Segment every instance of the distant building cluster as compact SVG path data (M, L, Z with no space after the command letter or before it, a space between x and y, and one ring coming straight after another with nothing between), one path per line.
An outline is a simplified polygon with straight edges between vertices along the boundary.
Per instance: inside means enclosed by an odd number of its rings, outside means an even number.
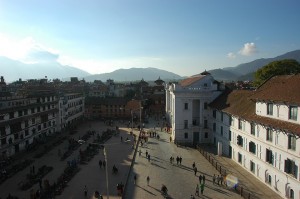
M238 83L239 90L232 90L216 81L213 78L210 73L204 72L198 75L190 77L176 84L174 83L166 85L166 116L172 127L171 132L172 140L180 144L186 144L193 145L206 143L210 143L214 145L218 148L218 154L229 157L235 161L248 172L263 182L281 196L285 198L300 198L300 175L299 171L300 163L300 119L299 115L300 95L300 74L292 75L277 76L270 79L254 90L245 90L240 86L245 84Z
M0 83L0 160L7 158L23 150L27 150L39 143L46 142L48 137L72 129L83 119L98 119L102 120L121 119L129 119L133 118L138 121L150 115L157 117L163 115L165 104L164 82L159 78L151 86L143 80L135 83L116 83L110 79L106 82L96 81L92 83L88 83L73 76L68 82L63 82L57 79L53 80L43 79L34 79L25 81L19 80L7 85L1 76Z

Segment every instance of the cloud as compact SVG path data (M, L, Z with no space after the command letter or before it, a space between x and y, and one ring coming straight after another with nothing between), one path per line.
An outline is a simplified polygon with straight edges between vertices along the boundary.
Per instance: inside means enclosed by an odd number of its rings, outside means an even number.
M227 57L230 59L235 59L236 57L235 53L231 52L227 54Z
M250 56L256 53L257 52L256 45L253 43L246 43L246 45L245 43L243 47L239 52L239 54L246 56Z
M59 56L57 52L55 50L48 48L37 42L31 37L27 37L23 39L20 40L11 38L5 35L1 34L0 35L0 55L3 56L26 63L37 63L52 62L56 62Z

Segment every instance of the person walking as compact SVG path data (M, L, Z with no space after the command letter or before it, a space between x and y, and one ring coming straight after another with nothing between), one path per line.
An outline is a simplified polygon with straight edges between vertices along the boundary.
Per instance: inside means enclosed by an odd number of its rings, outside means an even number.
M147 184L149 187L150 178L148 175L146 181L147 179Z
M102 162L103 161L99 160L99 164L100 170L102 167Z
M197 171L197 167L194 167L194 172L196 177Z
M88 190L86 185L85 184L84 191L84 196L87 197L87 194Z
M204 186L205 186L203 182L200 186L201 194L203 195L204 190Z
M213 176L213 184L215 184L216 178L215 173Z
M198 196L199 196L199 185L197 184L196 186L195 195Z
M105 169L106 164L105 160L103 160L102 164Z
M150 162L150 154L148 154L148 162Z
M179 161L179 157L178 156L176 158L177 164L178 166Z
M136 184L137 177L135 173L134 178L134 184Z
M182 162L182 157L180 155L179 160L180 166Z
M195 163L194 161L192 165L193 169L195 168Z
M203 174L202 178L203 180L203 184L205 184L205 178L206 178L204 174Z
M202 182L202 175L199 175L199 184L203 183Z

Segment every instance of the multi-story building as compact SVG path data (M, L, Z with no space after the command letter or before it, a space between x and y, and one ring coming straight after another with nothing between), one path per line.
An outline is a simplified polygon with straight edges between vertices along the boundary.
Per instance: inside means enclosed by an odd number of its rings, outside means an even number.
M224 155L228 156L241 165L244 169L263 182L283 197L288 198L300 198L300 179L299 175L300 157L300 117L298 116L300 101L300 74L273 77L267 81L255 91L238 90L225 92L217 98L209 105L212 110L211 125L214 138L214 142L218 148L219 155Z
M59 108L58 127L59 131L60 131L75 124L78 120L83 119L85 109L84 103L85 105L85 99L82 93L66 93L68 94L63 94L60 96L58 104L59 104Z
M25 149L35 142L37 142L50 134L52 134L57 131L56 123L58 111L57 102L57 98L53 92L40 92L37 94L26 96L18 96L2 97L0 103L0 145L1 157L3 158L11 156L20 151Z
M208 104L221 94L224 89L223 85L216 81L215 82L214 78L206 71L200 74L190 77L181 81L177 84L173 83L166 85L166 115L167 119L170 123L171 129L171 136L174 141L178 143L193 144L202 143L206 143L211 142L211 134L209 134L208 121L209 123L209 115Z

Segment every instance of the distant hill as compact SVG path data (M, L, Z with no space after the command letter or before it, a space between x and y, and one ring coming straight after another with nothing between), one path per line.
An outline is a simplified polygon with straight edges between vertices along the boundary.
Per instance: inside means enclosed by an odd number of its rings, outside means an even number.
M227 81L232 81L233 79L237 79L238 77L238 75L230 71L226 71L222 69L213 69L215 70L211 70L208 72L212 74L211 75L215 78L213 79Z
M255 72L262 67L270 63L271 62L286 59L294 59L300 62L300 50L295 50L273 58L263 58L259 59L246 63L244 63L234 67L229 67L221 69L217 69L217 71L213 70L209 71L217 80L226 80L224 81L233 80L253 80L253 73ZM227 75L231 73L232 75L232 79L229 79L230 75ZM215 77L214 73L217 73Z
M160 77L163 81L170 80L175 80L182 79L184 78L174 73L159 69L150 67L148 68L140 68L120 69L116 70L110 73L107 73L92 75L85 77L84 76L85 81L92 82L95 80L100 80L104 82L108 79L112 79L116 82L118 82L139 81L143 79L146 81L154 81L158 79Z
M1 56L0 55L0 60L1 76L4 76L5 81L9 83L17 80L20 78L24 80L31 79L38 79L45 78L46 75L48 79L53 79L58 78L60 79L70 77L82 77L87 76L90 74L89 73L74 67L66 66L60 64L56 62L36 64L26 64L22 62L17 61Z

